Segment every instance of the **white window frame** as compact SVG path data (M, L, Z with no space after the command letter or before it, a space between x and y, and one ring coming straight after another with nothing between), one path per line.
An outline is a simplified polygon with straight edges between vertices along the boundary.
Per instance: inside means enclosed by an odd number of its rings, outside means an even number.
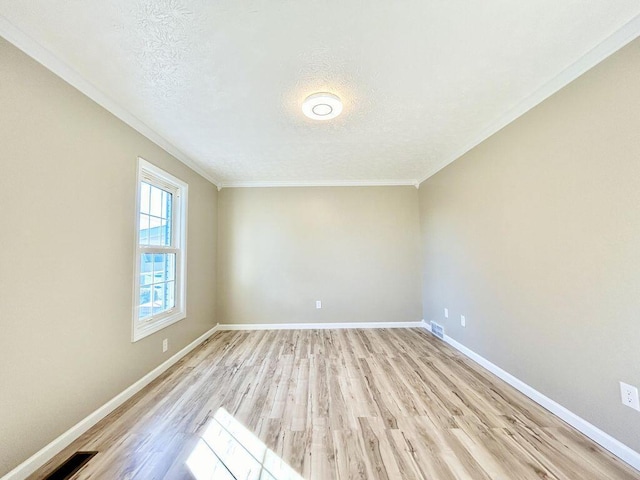
M188 184L150 163L142 158L138 157L135 218L135 232L134 285L132 331L132 343L140 340L168 326L186 318L186 266ZM146 253L176 253L175 268L175 307L147 318L143 320L139 319L140 295L141 256ZM141 185L143 181L173 194L172 205L172 246L140 246L140 199Z

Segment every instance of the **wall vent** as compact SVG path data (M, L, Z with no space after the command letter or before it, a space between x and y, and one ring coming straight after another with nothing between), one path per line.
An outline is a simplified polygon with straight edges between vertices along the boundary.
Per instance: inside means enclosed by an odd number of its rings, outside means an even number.
M66 480L70 478L84 466L92 457L99 452L93 451L82 452L80 451L75 453L70 457L53 472L47 476L46 476L44 480Z
M431 328L431 332L437 337L443 340L444 340L444 335L445 335L443 326L433 321L430 322Z

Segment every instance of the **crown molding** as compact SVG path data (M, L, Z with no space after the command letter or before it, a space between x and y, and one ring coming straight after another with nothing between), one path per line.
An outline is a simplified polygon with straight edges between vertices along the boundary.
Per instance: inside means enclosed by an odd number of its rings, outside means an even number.
M31 37L7 20L4 16L0 14L0 36L1 36L38 62L125 123L170 154L213 184L217 186L219 182L214 178L202 167L155 131L84 78L75 70Z
M640 15L638 15L579 59L505 113L483 130L481 134L449 157L434 164L422 178L405 180L362 180L346 181L342 180L324 181L240 181L222 182L213 177L198 163L184 153L84 78L72 68L40 44L0 15L0 35L131 127L212 183L220 190L220 188L346 186L414 186L418 188L421 183L484 141L596 65L640 35Z
M359 187L394 186L413 186L418 188L419 184L418 180L352 180L302 181L233 181L220 183L219 190L223 188L243 188L298 187Z
M567 85L639 36L640 36L640 15L638 15L572 64L513 107L495 121L476 138L447 159L436 163L417 183L422 183L437 172L462 156L534 107L541 103Z

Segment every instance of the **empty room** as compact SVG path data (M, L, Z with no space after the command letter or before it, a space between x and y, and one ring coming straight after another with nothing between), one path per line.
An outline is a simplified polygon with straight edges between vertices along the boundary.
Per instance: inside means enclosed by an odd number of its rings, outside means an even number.
M443 1L248 1L158 0L0 1L0 480L380 480L640 480L640 4L637 0Z

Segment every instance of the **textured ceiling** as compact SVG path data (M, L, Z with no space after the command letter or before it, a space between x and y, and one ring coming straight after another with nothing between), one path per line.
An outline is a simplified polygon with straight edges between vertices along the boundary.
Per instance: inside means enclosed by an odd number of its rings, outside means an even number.
M487 0L480 2L456 0L329 0L321 1L287 0L264 1L230 0L56 0L20 1L0 0L0 15L177 148L222 184L249 182L415 181L444 165L499 118L640 13L638 0ZM343 114L330 122L318 122L303 117L300 107L304 97L319 90L339 94L345 105Z

